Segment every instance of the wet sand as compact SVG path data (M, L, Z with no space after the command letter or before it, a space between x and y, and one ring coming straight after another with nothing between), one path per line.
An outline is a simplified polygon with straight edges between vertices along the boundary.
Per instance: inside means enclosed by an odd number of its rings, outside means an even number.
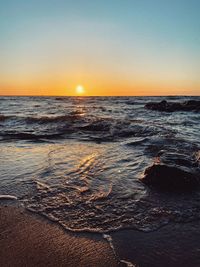
M89 267L96 266L101 267L110 266L112 267L119 266L117 261L108 243L100 235L92 234L72 234L65 231L58 226L38 216L35 216L16 207L6 207L0 206L0 267L6 267L10 266L14 267L25 266L29 267L36 266L70 266L68 267L83 266Z
M50 222L41 216L37 216L20 208L9 206L0 206L0 267L37 266L65 266L74 267L78 266L91 267L137 266L140 267L200 267L200 221L181 224L171 224L161 228L155 232L146 233L134 230L124 230L111 233L113 250L111 248L109 244L100 234L82 233L72 233L63 229L54 223ZM124 261L128 262L125 264L121 263Z
M196 222L184 223L170 224L161 228L156 231L148 233L132 230L125 230L116 232L112 234L113 242L114 247L117 254L122 258L134 262L136 266L141 267L200 267L200 221L194 221Z

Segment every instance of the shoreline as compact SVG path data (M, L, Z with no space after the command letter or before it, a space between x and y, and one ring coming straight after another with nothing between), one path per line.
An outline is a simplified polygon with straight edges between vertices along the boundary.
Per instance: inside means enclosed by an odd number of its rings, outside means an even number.
M35 214L20 207L0 203L0 267L13 266L11 267L25 266L29 267L36 266L62 266L73 267L77 266L90 267L105 267L126 266L130 267L134 266L141 267L196 267L200 266L200 221L196 221L185 223L177 223L169 224L155 231L147 233L131 229L116 231L104 236L104 239L102 234L94 233L78 232L78 233L65 230L60 226L37 214Z
M62 229L54 223L48 222L46 219L39 216L35 216L22 208L0 204L0 267L17 266L25 266L29 267L36 266L67 266L71 267L80 266L89 267L93 266L102 267L109 266L113 267L118 266L122 266L115 257L108 243L97 234L83 233L71 233Z

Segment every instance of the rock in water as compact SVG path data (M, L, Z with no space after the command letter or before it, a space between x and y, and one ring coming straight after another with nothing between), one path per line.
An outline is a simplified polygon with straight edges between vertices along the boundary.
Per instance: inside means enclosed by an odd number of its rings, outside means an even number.
M150 102L145 105L145 108L152 110L169 112L182 111L200 111L200 101L195 100L191 100L179 103L180 102L168 102L165 100L164 100L160 102Z
M190 192L199 188L200 184L200 172L199 165L197 159L189 158L189 156L175 153L164 153L157 157L155 163L151 166L146 169L144 173L144 177L141 180L143 183L151 187L153 187L161 191L176 192Z
M187 172L179 168L160 164L154 164L145 170L144 177L142 178L142 182L148 185L156 188L163 191L180 192L188 192L197 189L198 186L199 188L199 180L197 176L193 173Z

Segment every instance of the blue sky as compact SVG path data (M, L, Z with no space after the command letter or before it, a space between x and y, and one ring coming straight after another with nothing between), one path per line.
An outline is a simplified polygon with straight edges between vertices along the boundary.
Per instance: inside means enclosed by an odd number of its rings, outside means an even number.
M73 94L73 89L76 84L82 84L88 88L88 94L106 94L136 94L200 94L200 18L199 14L200 6L200 1L194 0L176 0L172 1L156 0L112 0L102 1L76 0L72 1L56 0L0 0L0 82L0 94L38 94L38 90L44 94Z

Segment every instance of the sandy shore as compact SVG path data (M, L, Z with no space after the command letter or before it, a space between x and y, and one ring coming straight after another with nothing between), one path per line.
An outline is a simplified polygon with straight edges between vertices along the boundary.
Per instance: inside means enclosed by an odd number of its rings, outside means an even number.
M35 216L19 208L8 206L9 207L0 206L0 267L6 267L10 266L14 267L51 266L70 266L68 267L82 266L87 267L100 266L104 267L109 266L113 267L119 265L109 245L100 235L92 234L73 234L69 233L52 223L49 223L44 219Z
M126 266L149 267L200 267L200 222L170 224L154 232L146 233L134 230L124 230L111 233L112 245L114 248L114 253L107 241L100 234L80 233L72 233L63 229L54 223L50 222L43 217L37 216L20 208L9 206L0 206L0 267L46 266L87 267L103 267ZM128 263L123 264L124 260Z

